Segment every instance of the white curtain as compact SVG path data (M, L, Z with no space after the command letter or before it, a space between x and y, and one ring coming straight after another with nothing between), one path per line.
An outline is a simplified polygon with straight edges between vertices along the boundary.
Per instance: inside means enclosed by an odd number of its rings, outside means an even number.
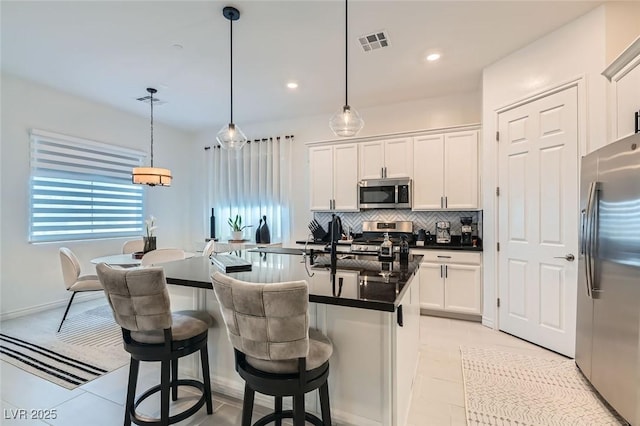
M281 242L289 238L289 201L291 158L293 136L283 136L259 139L249 142L239 151L221 149L217 146L207 150L207 179L209 203L215 210L216 222L216 237L221 241L231 239L231 227L226 223L228 219L240 215L242 219L242 225L252 225L245 229L243 237L255 242L255 235L260 219L266 216L272 242Z

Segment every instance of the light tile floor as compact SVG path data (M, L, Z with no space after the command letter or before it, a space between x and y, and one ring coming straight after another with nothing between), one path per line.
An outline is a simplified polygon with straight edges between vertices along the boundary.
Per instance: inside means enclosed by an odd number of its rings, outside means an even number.
M421 351L418 371L415 381L408 426L466 425L460 351L460 345L487 347L548 356L561 356L506 334L484 327L478 323L442 318L423 316L421 320ZM3 361L0 366L2 425L17 425L110 426L122 424L128 370L126 366L73 390L68 390L25 372ZM209 425L224 426L239 425L241 416L241 401L216 394L214 398L214 414L208 417L204 407L194 416L179 425ZM55 409L57 418L44 421L37 420L11 419L18 409ZM139 389L151 386L157 379L156 367L142 362L139 384ZM153 400L140 405L140 411L148 415L156 415L158 402ZM269 411L262 407L256 407L254 420ZM191 403L188 398L183 403Z

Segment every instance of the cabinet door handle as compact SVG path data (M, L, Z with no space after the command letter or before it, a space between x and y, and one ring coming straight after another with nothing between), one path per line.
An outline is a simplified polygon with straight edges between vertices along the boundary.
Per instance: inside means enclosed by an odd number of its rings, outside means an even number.
M387 169L388 168L384 167L384 178L387 178Z
M448 208L448 198L446 195L444 198L445 208Z
M444 258L449 259L452 257L450 256L439 255L436 257L440 258Z
M446 278L448 278L448 266L446 265L444 265L445 277Z
M440 265L440 275L442 279L443 277L443 266L445 265Z
M441 208L444 208L444 198L445 197L441 196Z

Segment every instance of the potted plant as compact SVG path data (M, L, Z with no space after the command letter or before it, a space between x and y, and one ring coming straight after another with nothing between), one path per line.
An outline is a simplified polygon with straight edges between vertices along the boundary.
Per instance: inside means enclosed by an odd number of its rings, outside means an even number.
M242 226L242 218L238 213L234 219L230 218L228 219L228 223L232 230L232 240L238 241L243 239L243 230L252 225L248 225Z

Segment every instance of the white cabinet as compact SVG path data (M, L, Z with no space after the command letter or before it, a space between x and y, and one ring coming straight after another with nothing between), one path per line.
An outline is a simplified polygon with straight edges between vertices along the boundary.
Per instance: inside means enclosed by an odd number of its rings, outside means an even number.
M482 303L481 268L481 254L472 252L446 251L433 250L420 253L424 256L420 268L420 308L435 310L468 314L480 315Z
M309 148L310 203L310 211L359 211L357 195L358 169L357 170L358 153L357 144L337 144Z
M413 167L413 162L412 158L413 150L413 138L408 137L385 140L378 140L359 143L359 157L360 179L370 179L412 177Z
M640 36L626 50L621 53L603 73L611 82L610 92L610 103L612 126L612 139L616 140L633 134L636 130L635 118L634 114L640 111Z
M478 209L478 132L474 130L414 137L413 146L413 210L433 210L446 209L455 210Z

